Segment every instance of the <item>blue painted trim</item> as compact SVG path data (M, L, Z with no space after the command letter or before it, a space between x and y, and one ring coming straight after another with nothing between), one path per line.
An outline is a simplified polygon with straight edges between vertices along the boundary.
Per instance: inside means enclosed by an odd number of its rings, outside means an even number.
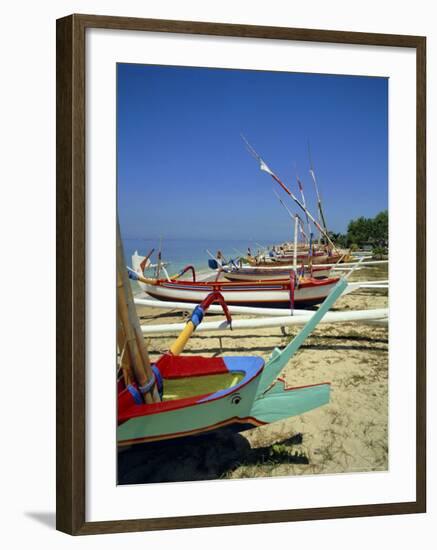
M259 375L264 367L264 360L260 357L255 356L249 357L233 356L235 357L226 357L222 358L225 365L229 372L230 373L244 373L243 379L236 385L230 388L226 388L218 391L210 395L199 401L199 403L205 402L233 393L238 390L241 386L246 384L250 380Z

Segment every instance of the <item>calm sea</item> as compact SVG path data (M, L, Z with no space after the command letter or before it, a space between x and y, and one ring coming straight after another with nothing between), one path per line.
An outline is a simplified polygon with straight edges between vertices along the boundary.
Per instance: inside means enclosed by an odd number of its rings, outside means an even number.
M123 240L126 262L131 266L131 257L136 250L142 256L146 256L153 247L155 250L151 258L152 263L156 263L159 249L161 245L162 260L169 264L166 269L170 275L178 272L188 265L193 265L198 273L204 273L209 271L208 262L209 257L207 249L215 256L217 250L221 250L226 259L239 257L241 255L246 255L248 245L253 252L268 245L270 243L262 243L248 242L248 240L220 240L197 238L199 239L164 239L160 245L160 240L132 238L124 238Z

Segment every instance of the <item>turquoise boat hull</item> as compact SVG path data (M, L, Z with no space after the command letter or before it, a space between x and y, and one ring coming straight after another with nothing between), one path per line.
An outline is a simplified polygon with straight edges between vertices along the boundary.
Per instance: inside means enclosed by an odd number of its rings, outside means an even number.
M329 403L330 395L330 383L325 383L307 387L287 388L282 380L278 379L264 394L259 394L259 386L264 365L262 359L258 358L227 357L226 362L230 373L241 374L245 359L258 360L258 370L250 381L246 377L235 387L199 398L189 404L184 403L179 407L176 400L172 409L170 401L155 405L153 413L130 418L118 426L117 433L118 442L120 446L196 435L224 428L243 429L259 426L303 413ZM166 406L171 408L166 411Z

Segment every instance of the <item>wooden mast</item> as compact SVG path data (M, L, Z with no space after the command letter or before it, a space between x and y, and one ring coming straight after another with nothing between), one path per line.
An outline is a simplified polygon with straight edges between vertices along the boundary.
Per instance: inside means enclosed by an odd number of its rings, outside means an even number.
M299 221L297 215L295 216L294 233L294 241L293 258L293 262L294 270L297 271L297 255L298 227Z
M242 137L250 152L259 163L260 170L269 174L282 188L294 201L305 213L318 230L323 234L327 241L331 246L333 250L338 250L334 244L330 238L328 233L321 226L314 217L309 211L303 204L293 193L279 178L267 165L264 161L253 148L243 136Z
M131 286L128 278L124 260L124 255L118 221L117 224L117 246L116 250L117 274L117 313L121 331L117 341L120 349L120 353L128 353L130 361L130 371L134 378L140 388L145 387L153 381L154 377L144 340L139 323L138 318L133 300ZM150 390L142 394L145 403L159 402L160 400L156 384ZM123 363L126 365L125 359L123 355ZM123 344L120 342L124 340Z
M318 185L313 166L312 161L310 145L308 141L308 152L309 158L310 168L309 172L313 180L316 192L318 207L319 219L324 229L326 234L328 234L328 229L325 218L323 210L322 203L319 190Z

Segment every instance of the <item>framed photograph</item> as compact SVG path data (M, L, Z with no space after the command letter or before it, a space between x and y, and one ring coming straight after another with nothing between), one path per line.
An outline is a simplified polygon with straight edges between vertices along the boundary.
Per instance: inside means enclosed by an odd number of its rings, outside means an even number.
M84 15L73 15L57 20L57 529L73 535L414 513L426 511L425 227L426 217L426 37Z

